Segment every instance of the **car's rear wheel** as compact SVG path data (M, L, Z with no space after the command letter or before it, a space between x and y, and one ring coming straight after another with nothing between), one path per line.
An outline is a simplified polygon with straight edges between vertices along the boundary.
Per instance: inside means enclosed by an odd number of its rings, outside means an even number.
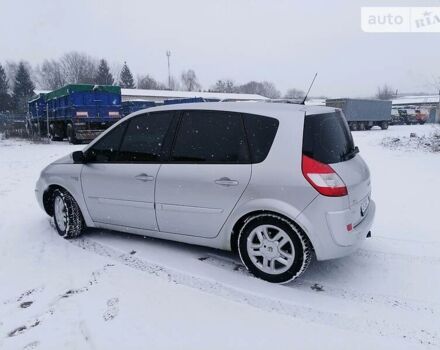
M249 271L257 277L269 282L278 283L286 283L295 279L301 275L306 269L311 261L312 253L312 248L308 239L298 226L280 216L272 214L260 214L248 219L240 231L238 241L238 248L241 260Z
M79 206L73 197L66 190L56 189L53 194L53 209L55 226L59 235L67 239L74 238L80 235L84 228L84 221Z

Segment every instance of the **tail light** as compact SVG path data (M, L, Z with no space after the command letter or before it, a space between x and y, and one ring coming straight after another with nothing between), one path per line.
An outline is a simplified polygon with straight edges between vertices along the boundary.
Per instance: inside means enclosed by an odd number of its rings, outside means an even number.
M328 165L315 160L313 158L303 155L302 158L302 171L304 176L309 183L321 194L325 196L335 197L339 197L344 196L348 194L346 186L344 182L334 170Z

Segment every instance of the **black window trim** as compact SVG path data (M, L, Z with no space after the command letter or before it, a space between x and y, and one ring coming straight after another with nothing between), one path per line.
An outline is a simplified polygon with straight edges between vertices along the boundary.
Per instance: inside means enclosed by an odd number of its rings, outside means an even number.
M110 161L106 162L90 161L86 163L95 164L178 164L219 165L224 164L231 165L254 164L258 164L264 162L270 152L277 134L279 126L279 120L276 118L257 114L237 112L224 110L206 109L183 109L179 110L172 110L149 112L131 117L120 124L116 127L125 127L117 149L118 154L123 142L130 122L135 118L143 116L148 116L155 113L161 113L168 112L173 114L170 124L166 132L160 154L160 159L156 161ZM187 161L178 161L172 160L172 153L176 144L176 140L182 124L184 113L189 112L196 112L194 111L217 112L221 112L236 115L240 117L247 149L246 162L231 163L223 162L209 162ZM245 115L266 117L275 119L278 123L276 131L270 148L267 155L262 161L256 162L254 160L254 155L251 149L249 137L249 132L246 127L245 119ZM93 147L93 146L85 152L88 153Z

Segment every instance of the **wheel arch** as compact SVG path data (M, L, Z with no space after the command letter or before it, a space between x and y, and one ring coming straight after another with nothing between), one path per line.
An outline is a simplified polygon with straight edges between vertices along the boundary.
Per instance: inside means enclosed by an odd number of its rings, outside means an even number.
M51 183L46 189L43 194L42 199L43 206L45 211L49 216L53 216L53 208L52 204L53 196L55 190L63 190L69 193L74 199L77 203L80 209L85 222L88 227L94 227L95 225L89 214L88 210L82 197L82 194L78 194L75 190L69 189L68 186L64 186L58 183Z
M53 208L52 204L54 193L57 189L60 190L64 190L70 193L68 190L63 187L59 185L50 185L43 194L43 206L45 211L49 216L53 216Z
M311 238L306 229L299 223L297 221L286 215L277 211L271 210L254 210L249 212L248 212L240 217L234 224L229 238L229 242L231 249L233 253L238 253L238 240L241 229L246 223L249 219L255 216L263 214L269 214L273 215L278 216L290 222L301 230L305 237L307 238L311 245L314 251L314 242Z

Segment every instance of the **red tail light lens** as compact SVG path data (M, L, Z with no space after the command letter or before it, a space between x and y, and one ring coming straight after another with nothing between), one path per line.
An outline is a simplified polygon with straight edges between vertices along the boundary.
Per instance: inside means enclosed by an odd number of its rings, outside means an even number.
M348 194L346 186L342 179L339 176L329 165L317 161L310 157L303 155L302 158L302 171L304 176L309 183L321 194L325 196L336 197L346 196Z

